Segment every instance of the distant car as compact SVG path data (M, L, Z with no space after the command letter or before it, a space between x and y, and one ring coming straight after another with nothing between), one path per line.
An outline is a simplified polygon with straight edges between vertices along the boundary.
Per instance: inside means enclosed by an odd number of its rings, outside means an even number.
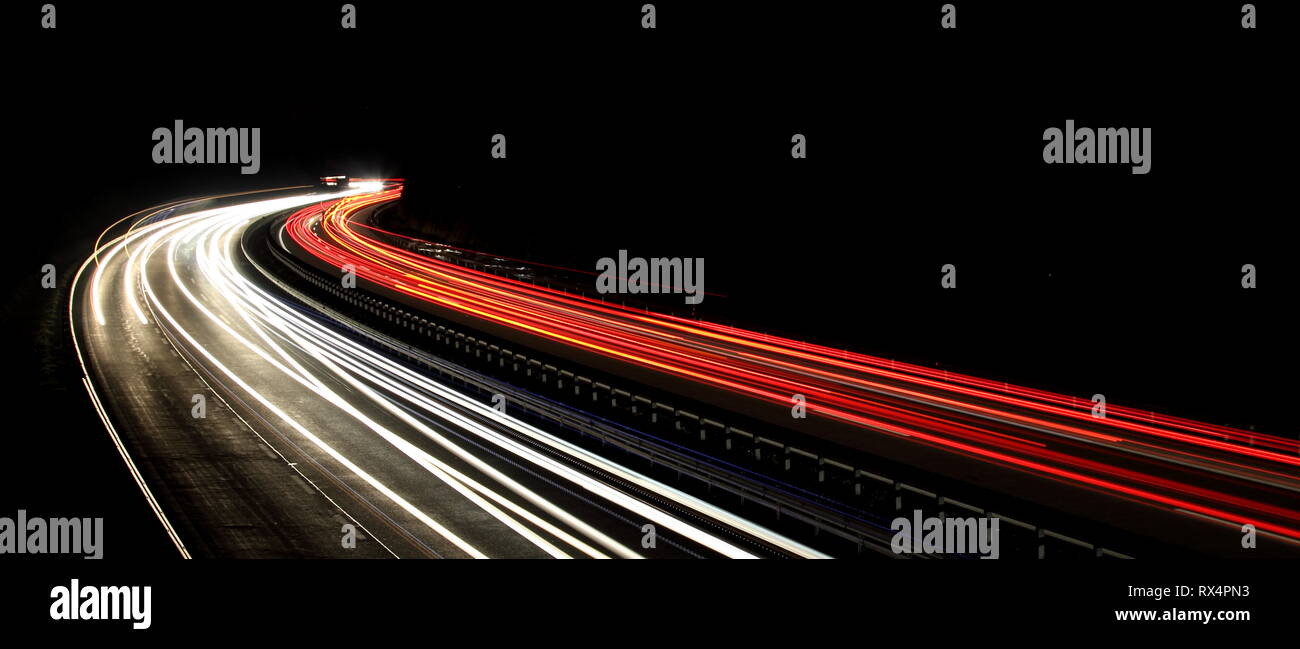
M335 191L349 188L349 177L345 175L337 175L335 176L325 176L320 178L320 187L329 190Z

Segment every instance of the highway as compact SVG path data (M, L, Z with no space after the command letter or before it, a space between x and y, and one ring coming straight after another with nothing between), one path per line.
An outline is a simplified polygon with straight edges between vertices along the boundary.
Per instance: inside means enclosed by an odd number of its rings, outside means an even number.
M1110 404L1104 412L1093 412L1093 401L800 342L704 321L655 313L531 283L418 252L425 243L374 227L367 218L376 206L400 197L401 187L298 209L284 226L284 248L326 270L354 269L358 278L428 312L592 366L596 366L736 410L759 413L768 421L804 430L851 448L903 458L960 458L960 474L1011 491L1052 494L1044 501L1112 520L1157 519L1184 525L1169 534L1178 540L1186 530L1212 529L1195 541L1210 549L1234 545L1246 523L1290 554L1300 547L1300 447L1296 439L1236 429ZM793 394L806 397L808 420L792 421L788 415Z
M74 341L86 375L86 387L128 465L183 557L416 557L451 558L824 557L824 553L497 410L347 336L265 281L244 254L240 240L248 227L274 215L330 205L341 196L362 199L390 196L372 186L342 194L319 195L301 189L238 197L218 207L193 211L177 205L163 206L111 228L77 275L69 308Z

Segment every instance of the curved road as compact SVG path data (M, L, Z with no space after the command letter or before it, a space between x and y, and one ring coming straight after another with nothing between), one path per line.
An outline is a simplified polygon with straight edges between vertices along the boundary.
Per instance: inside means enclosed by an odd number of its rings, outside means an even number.
M281 191L275 196L189 213L156 210L101 246L79 271L70 308L74 338L87 375L87 388L138 481L184 556L257 557L458 557L823 556L820 552L571 444L442 385L327 328L287 297L263 283L240 252L241 233L258 219L340 196Z

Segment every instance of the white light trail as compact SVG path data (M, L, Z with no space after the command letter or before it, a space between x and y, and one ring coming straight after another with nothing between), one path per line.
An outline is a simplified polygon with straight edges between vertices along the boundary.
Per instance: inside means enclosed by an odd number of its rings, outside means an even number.
M639 557L635 551L510 476L410 413L403 403L435 420L482 440L536 471L563 480L583 492L728 557L753 557L751 553L685 520L518 440L524 438L570 460L615 477L708 520L743 532L799 556L821 557L825 555L695 497L604 458L459 393L317 323L243 277L236 265L239 237L251 221L271 213L317 201L319 196L295 196L208 210L141 227L107 243L90 285L94 319L104 326L102 272L113 256L126 249L125 273L120 285L141 325L149 321L134 296L138 281L153 314L211 366L313 445L420 522L470 556L486 557L482 551L422 510L300 422L253 382L263 377L266 367L274 368L332 407L349 416L445 485L550 556L569 557L565 545L588 557ZM198 338L213 329L184 325L149 282L150 266L159 250L164 254L169 277L191 306L228 338ZM375 407L403 423L405 430L431 441L497 486L491 486L459 469L376 420L363 410ZM241 372L233 348L248 349L267 364L252 372ZM346 396L330 386L341 382L350 388ZM180 266L189 265L196 273L183 278Z

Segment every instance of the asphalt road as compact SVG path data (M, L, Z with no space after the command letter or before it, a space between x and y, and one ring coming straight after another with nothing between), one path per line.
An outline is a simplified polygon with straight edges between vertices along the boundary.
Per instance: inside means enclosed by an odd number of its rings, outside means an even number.
M74 331L92 393L133 472L184 554L203 557L326 557L815 556L819 553L675 489L565 443L412 372L305 318L290 300L258 286L239 248L240 232L256 219L320 199L314 196L290 196L143 222L105 245L79 274L71 307ZM199 397L205 412L196 417Z

